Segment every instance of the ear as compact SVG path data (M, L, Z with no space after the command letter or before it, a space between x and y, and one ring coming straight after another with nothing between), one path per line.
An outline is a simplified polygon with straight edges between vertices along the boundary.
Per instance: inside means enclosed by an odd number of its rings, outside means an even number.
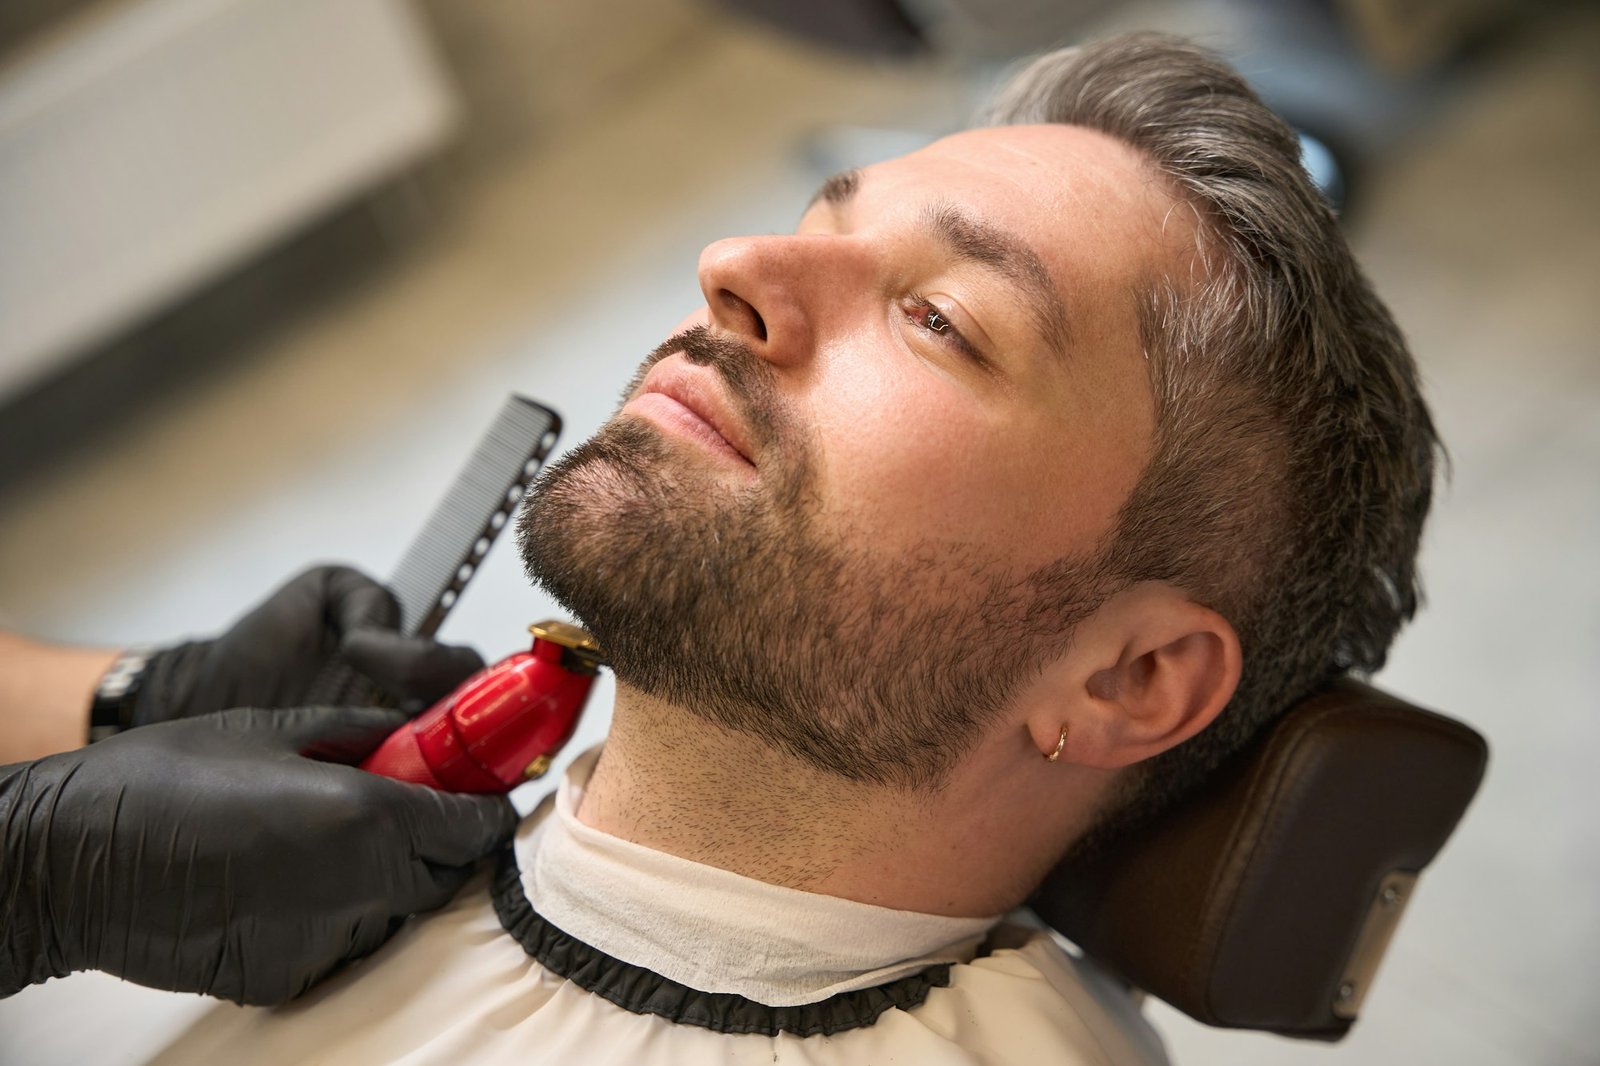
M1109 771L1140 762L1184 742L1210 724L1231 698L1240 677L1242 657L1236 630L1220 614L1191 600L1183 591L1164 583L1148 582L1123 591L1078 625L1069 653L1049 670L1058 699L1033 704L1027 725L1035 746L1046 757L1057 747L1063 725L1068 732L1061 760Z

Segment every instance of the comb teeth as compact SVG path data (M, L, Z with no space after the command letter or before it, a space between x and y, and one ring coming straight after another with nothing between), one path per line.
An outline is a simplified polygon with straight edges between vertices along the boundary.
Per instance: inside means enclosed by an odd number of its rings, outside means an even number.
M401 631L408 635L433 635L511 516L554 443L561 424L558 416L552 411L521 396L511 396L401 560L390 583L402 609Z

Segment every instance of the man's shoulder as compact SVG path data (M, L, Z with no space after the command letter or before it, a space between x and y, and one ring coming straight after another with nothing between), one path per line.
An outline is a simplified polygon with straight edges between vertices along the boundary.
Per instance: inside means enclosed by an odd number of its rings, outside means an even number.
M1167 1066L1168 1060L1159 1037L1143 1016L1133 992L1048 930L1016 921L1005 921L994 929L979 956L969 963L952 967L949 986L932 992L923 1008L923 1024L952 1026L950 1036L981 1055L984 1061L1069 1063L1099 1066Z

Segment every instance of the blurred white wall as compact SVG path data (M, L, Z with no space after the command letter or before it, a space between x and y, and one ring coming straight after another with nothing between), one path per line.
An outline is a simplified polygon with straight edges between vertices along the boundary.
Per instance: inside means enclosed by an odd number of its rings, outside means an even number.
M126 0L83 9L30 41L0 66L0 399L32 382L55 364L179 298L215 275L440 145L454 122L453 97L409 8L399 0Z

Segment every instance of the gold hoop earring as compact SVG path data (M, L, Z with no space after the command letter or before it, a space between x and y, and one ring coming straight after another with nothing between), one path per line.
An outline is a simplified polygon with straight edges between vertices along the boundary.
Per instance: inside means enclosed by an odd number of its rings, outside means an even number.
M1068 728L1066 724L1063 724L1059 736L1058 743L1053 752L1044 756L1047 762L1057 762L1063 751L1067 740Z

